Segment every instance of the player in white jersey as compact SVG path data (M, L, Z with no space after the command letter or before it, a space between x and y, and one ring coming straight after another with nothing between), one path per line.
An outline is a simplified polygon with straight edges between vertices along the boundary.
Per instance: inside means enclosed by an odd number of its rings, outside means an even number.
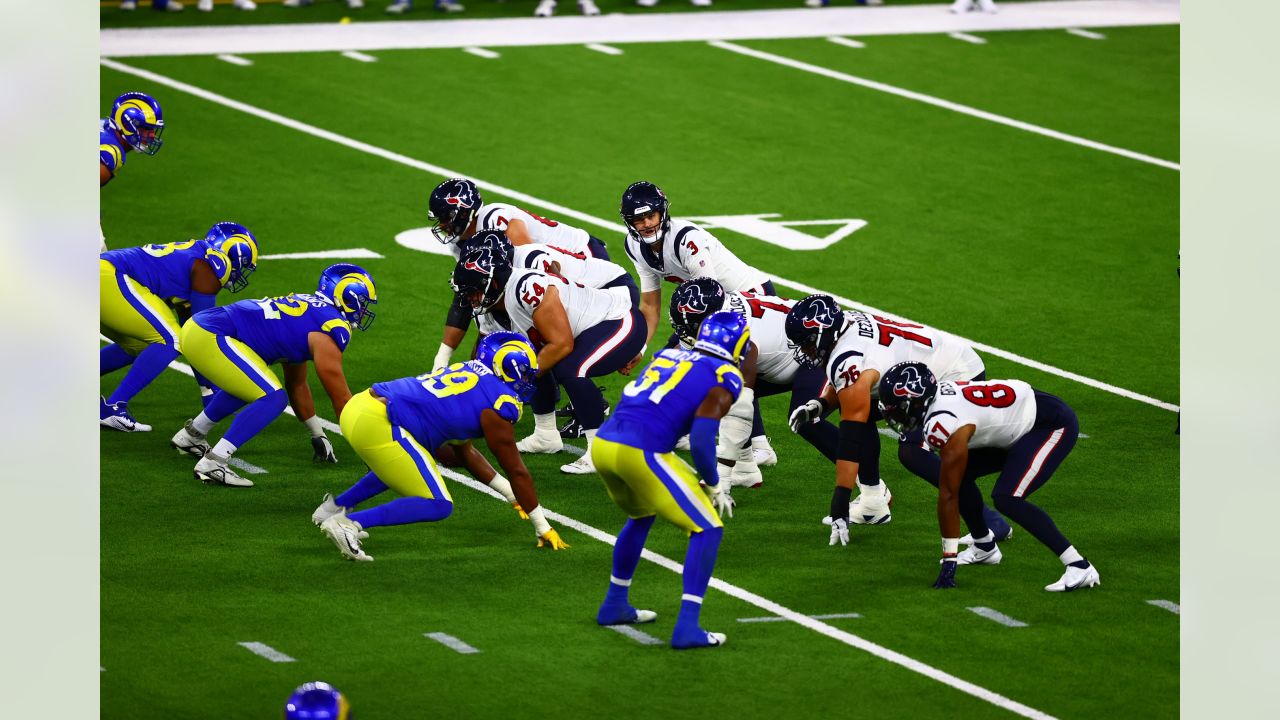
M448 247L455 259L459 259L473 235L486 230L502 230L514 246L533 244L550 246L581 258L592 257L609 260L608 252L603 242L583 230L535 215L512 205L501 203L483 203L480 192L473 181L461 178L453 178L443 182L434 188L429 199L429 218L435 221L432 231L437 240ZM462 341L470 324L471 310L464 301L456 298L447 315L443 337L434 362L436 368L448 366L454 351Z
M642 353L644 342L643 320L625 288L596 289L535 269L513 269L511 255L505 254L497 232L487 230L482 240L466 251L453 273L453 288L479 313L503 310L508 313L510 329L527 334L538 352L539 374L533 401L535 433L516 444L522 452L556 453L563 449L563 442L555 426L555 406L558 385L569 395L588 441L588 451L580 460L562 466L561 471L577 475L596 471L590 459L590 445L604 417L605 402L600 391L590 379L633 367Z
M1002 554L993 532L985 527L977 478L1000 473L991 494L996 507L1056 554L1065 567L1063 577L1044 588L1057 593L1100 585L1098 570L1073 547L1046 512L1026 499L1049 479L1074 446L1080 430L1075 412L1062 400L1015 379L972 382L938 381L928 365L920 362L901 362L885 370L878 384L879 408L888 423L905 431L923 431L927 444L941 453L938 514L943 550L942 566L934 588L954 588L956 565L1000 563ZM959 518L964 517L976 542L959 553Z
M790 424L795 431L838 407L840 411L836 484L831 505L831 544L848 542L847 524L880 524L890 522L892 496L879 476L880 438L875 426L879 413L873 401L881 374L900 361L922 361L942 380L972 380L985 378L984 362L968 344L955 337L932 328L857 311L843 311L830 295L812 295L796 303L788 313L785 331L801 363L826 368L826 384L820 396L793 411ZM911 472L937 486L939 462L923 446L919 434L900 436L898 457ZM1008 528L998 514L983 509L991 517L988 524ZM860 493L851 505L850 496L856 478Z

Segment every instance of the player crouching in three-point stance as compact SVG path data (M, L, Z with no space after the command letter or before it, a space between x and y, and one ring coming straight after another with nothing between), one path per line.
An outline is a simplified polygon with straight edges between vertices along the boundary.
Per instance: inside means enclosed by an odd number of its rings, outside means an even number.
M1055 553L1066 567L1062 578L1044 588L1055 593L1100 585L1099 573L1062 534L1048 514L1026 499L1049 479L1073 447L1080 432L1074 411L1062 400L1018 380L939 383L927 366L919 362L901 362L888 369L879 381L880 410L889 423L906 431L922 429L929 446L940 451L942 461L937 509L943 544L942 567L934 588L954 588L956 565L1000 563L1002 555L992 532L986 527L976 478L999 472L992 496L996 507ZM958 552L960 516L965 519L976 543L962 552Z
M601 625L651 622L657 613L632 607L628 598L629 588L655 517L660 516L691 534L683 571L683 597L671 644L677 649L717 646L726 642L725 634L703 631L698 620L724 530L718 513L732 517L733 502L726 483L722 489L716 465L716 432L721 420L742 392L743 379L738 366L749 344L750 333L745 318L733 312L712 313L702 324L693 351L662 349L636 380L626 386L615 412L601 427L591 448L594 464L614 502L630 517L619 534L614 548L612 574L607 594L596 618ZM674 454L675 443L689 433L696 472ZM705 496L698 487L699 475L708 489Z
M377 302L375 286L367 272L352 264L335 264L322 272L316 294L296 293L281 297L243 301L198 312L182 327L181 340L185 354L194 369L220 388L203 412L185 424L171 439L171 447L200 458L194 469L195 477L207 483L251 488L253 483L226 467L231 455L284 412L287 400L311 434L311 442L317 461L337 462L318 416L307 380L307 361L314 361L317 373L339 419L351 395L342 368L342 354L352 338L352 327L366 330L375 318L370 306ZM211 449L205 438L217 422L239 411L224 436ZM277 362L284 363L285 386L267 366Z
M515 446L513 425L519 420L523 404L533 397L538 358L524 335L503 331L486 336L478 349L476 360L455 364L429 374L380 383L353 397L341 419L342 433L371 471L336 499L328 494L311 517L349 560L372 561L360 544L370 527L439 521L450 516L454 505L434 458L467 468L472 475L496 490L534 525L538 546L550 545L555 551L569 547L546 521L530 475ZM482 436L511 478L510 482L497 473L469 441ZM352 508L390 488L402 496L383 505L348 514Z

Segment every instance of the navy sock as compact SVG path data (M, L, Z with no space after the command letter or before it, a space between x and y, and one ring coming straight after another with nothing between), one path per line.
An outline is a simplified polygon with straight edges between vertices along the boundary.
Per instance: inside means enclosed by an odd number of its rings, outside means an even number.
M690 632L700 628L699 619L703 601L713 570L720 542L723 535L723 528L713 528L691 535L683 570L683 596L675 632L677 636L684 632Z
M100 375L104 375L132 364L135 360L135 356L127 352L119 345L113 343L102 348L100 352Z
M283 413L287 403L287 395L283 389L278 389L256 400L239 412L224 435L224 439L239 448Z
M374 472L370 471L346 491L335 498L336 504L344 507L353 508L365 501L387 490L387 486L378 478Z
M1091 565L1087 559L1082 559L1082 560L1068 564L1073 567L1080 569L1084 569L1089 567Z
M229 416L246 405L245 401L225 391L218 390L204 407L205 414L212 422L216 423Z
M1071 545L1047 513L1024 498L1017 498L1007 495L998 495L993 497L998 510L1028 531L1035 538L1050 549L1056 555L1062 555Z
M453 503L447 500L416 497L400 497L385 504L348 515L349 518L359 523L363 528L437 521L447 518L452 513Z
M160 375L179 354L177 350L169 346L161 344L151 344L138 354L131 367L118 387L107 399L107 403L127 402Z

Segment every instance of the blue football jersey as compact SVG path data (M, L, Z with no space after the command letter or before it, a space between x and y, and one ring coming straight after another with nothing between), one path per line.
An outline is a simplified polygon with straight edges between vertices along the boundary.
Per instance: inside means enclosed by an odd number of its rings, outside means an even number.
M191 275L193 263L197 260L204 260L209 244L203 240L189 240L172 243L110 250L101 254L101 258L108 260L117 268L163 299L177 298L190 301L192 291Z
M665 453L673 450L679 438L689 433L697 410L711 389L718 386L727 389L736 402L743 386L743 378L738 368L731 362L695 351L666 349L659 352L634 381L625 387L620 400L612 414L599 429L598 437L648 451Z
M125 162L126 155L124 147L110 126L108 119L104 118L100 120L100 162L107 167L113 177L117 171Z
M330 336L342 352L351 340L351 326L330 302L321 296L307 293L295 293L287 296L242 301L201 311L192 318L202 326L213 332L234 337L244 343L270 365L277 362L300 363L311 359L308 337L312 332L321 332Z
M454 364L433 373L373 384L373 391L388 400L388 418L392 423L405 429L428 450L433 450L450 441L463 441L482 437L481 414L485 409L491 409L513 424L520 418L522 405L510 388L487 367L476 360Z

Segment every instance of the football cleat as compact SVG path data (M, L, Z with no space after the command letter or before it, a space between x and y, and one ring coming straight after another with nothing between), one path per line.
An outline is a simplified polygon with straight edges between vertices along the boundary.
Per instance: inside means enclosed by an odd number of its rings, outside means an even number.
M752 439L752 452L753 458L758 466L775 466L778 461L776 453L771 446L767 437L761 437Z
M108 404L105 398L101 398L100 411L100 426L123 432L147 432L152 430L152 426L141 423L131 416L127 408L127 402L122 401L112 404Z
M199 434L193 427L192 420L188 420L184 425L170 440L170 446L180 452L194 457L201 458L208 452L210 448L205 435Z
M588 451L575 461L561 466L560 470L564 473L578 475L594 474L596 469Z
M559 434L562 439L572 439L584 437L587 429L573 416L571 419L558 429ZM611 409L607 402L604 414L607 417Z
M1002 542L1010 539L1013 533L1013 530L1011 526L1007 526L1006 532L1002 535L998 533L995 534L995 542ZM974 545L972 534L967 534L959 539L959 543L962 545Z
M713 5L712 0L691 0L691 4L695 7L709 7Z
M685 435L680 438L677 442L675 446L675 450L683 450L687 451L691 450L691 446L689 436Z
M322 522L320 527L324 534L332 540L345 559L365 562L372 561L375 559L363 551L360 541L360 536L362 529L358 523L347 518L345 512L340 512L331 516Z
M678 627L672 636L671 646L675 649L691 649L707 647L716 647L724 645L727 641L726 634L707 631L697 628L691 632L682 632Z
M254 483L250 480L240 476L230 469L227 464L227 458L220 461L216 460L214 455L210 452L205 454L195 466L194 471L194 477L207 484L220 485L235 487L253 487Z
M326 493L321 504L313 513L311 517L312 522L318 526L322 525L324 521L335 514L348 512L350 508L338 505L331 494ZM368 532L362 529L358 534L358 538L362 540L368 538Z
M593 0L579 0L578 5L583 16L597 16L601 14L600 10Z
M985 551L975 545L960 551L956 558L957 565L996 565L1000 563L1002 558L1002 553L998 545L994 545L991 551Z
M533 434L517 442L517 450L522 453L541 453L550 454L557 453L563 450L564 444L559 435L553 432L540 433L536 429Z
M883 481L875 486L869 486L858 483L860 491L858 496L850 503L849 512L849 522L853 524L885 524L891 521L892 494Z
M729 474L730 487L737 487L756 488L761 486L763 482L763 476L756 463L752 461L745 461L739 460L733 467Z
M603 626L629 624L642 624L656 621L657 613L650 610L636 609L628 605L602 605L597 614L597 623Z
M1045 591L1056 592L1068 592L1100 585L1100 576L1095 566L1090 563L1088 567L1082 568L1067 566L1063 575L1058 581L1045 587Z
M541 0L535 10L534 17L553 17L557 4L556 0Z

